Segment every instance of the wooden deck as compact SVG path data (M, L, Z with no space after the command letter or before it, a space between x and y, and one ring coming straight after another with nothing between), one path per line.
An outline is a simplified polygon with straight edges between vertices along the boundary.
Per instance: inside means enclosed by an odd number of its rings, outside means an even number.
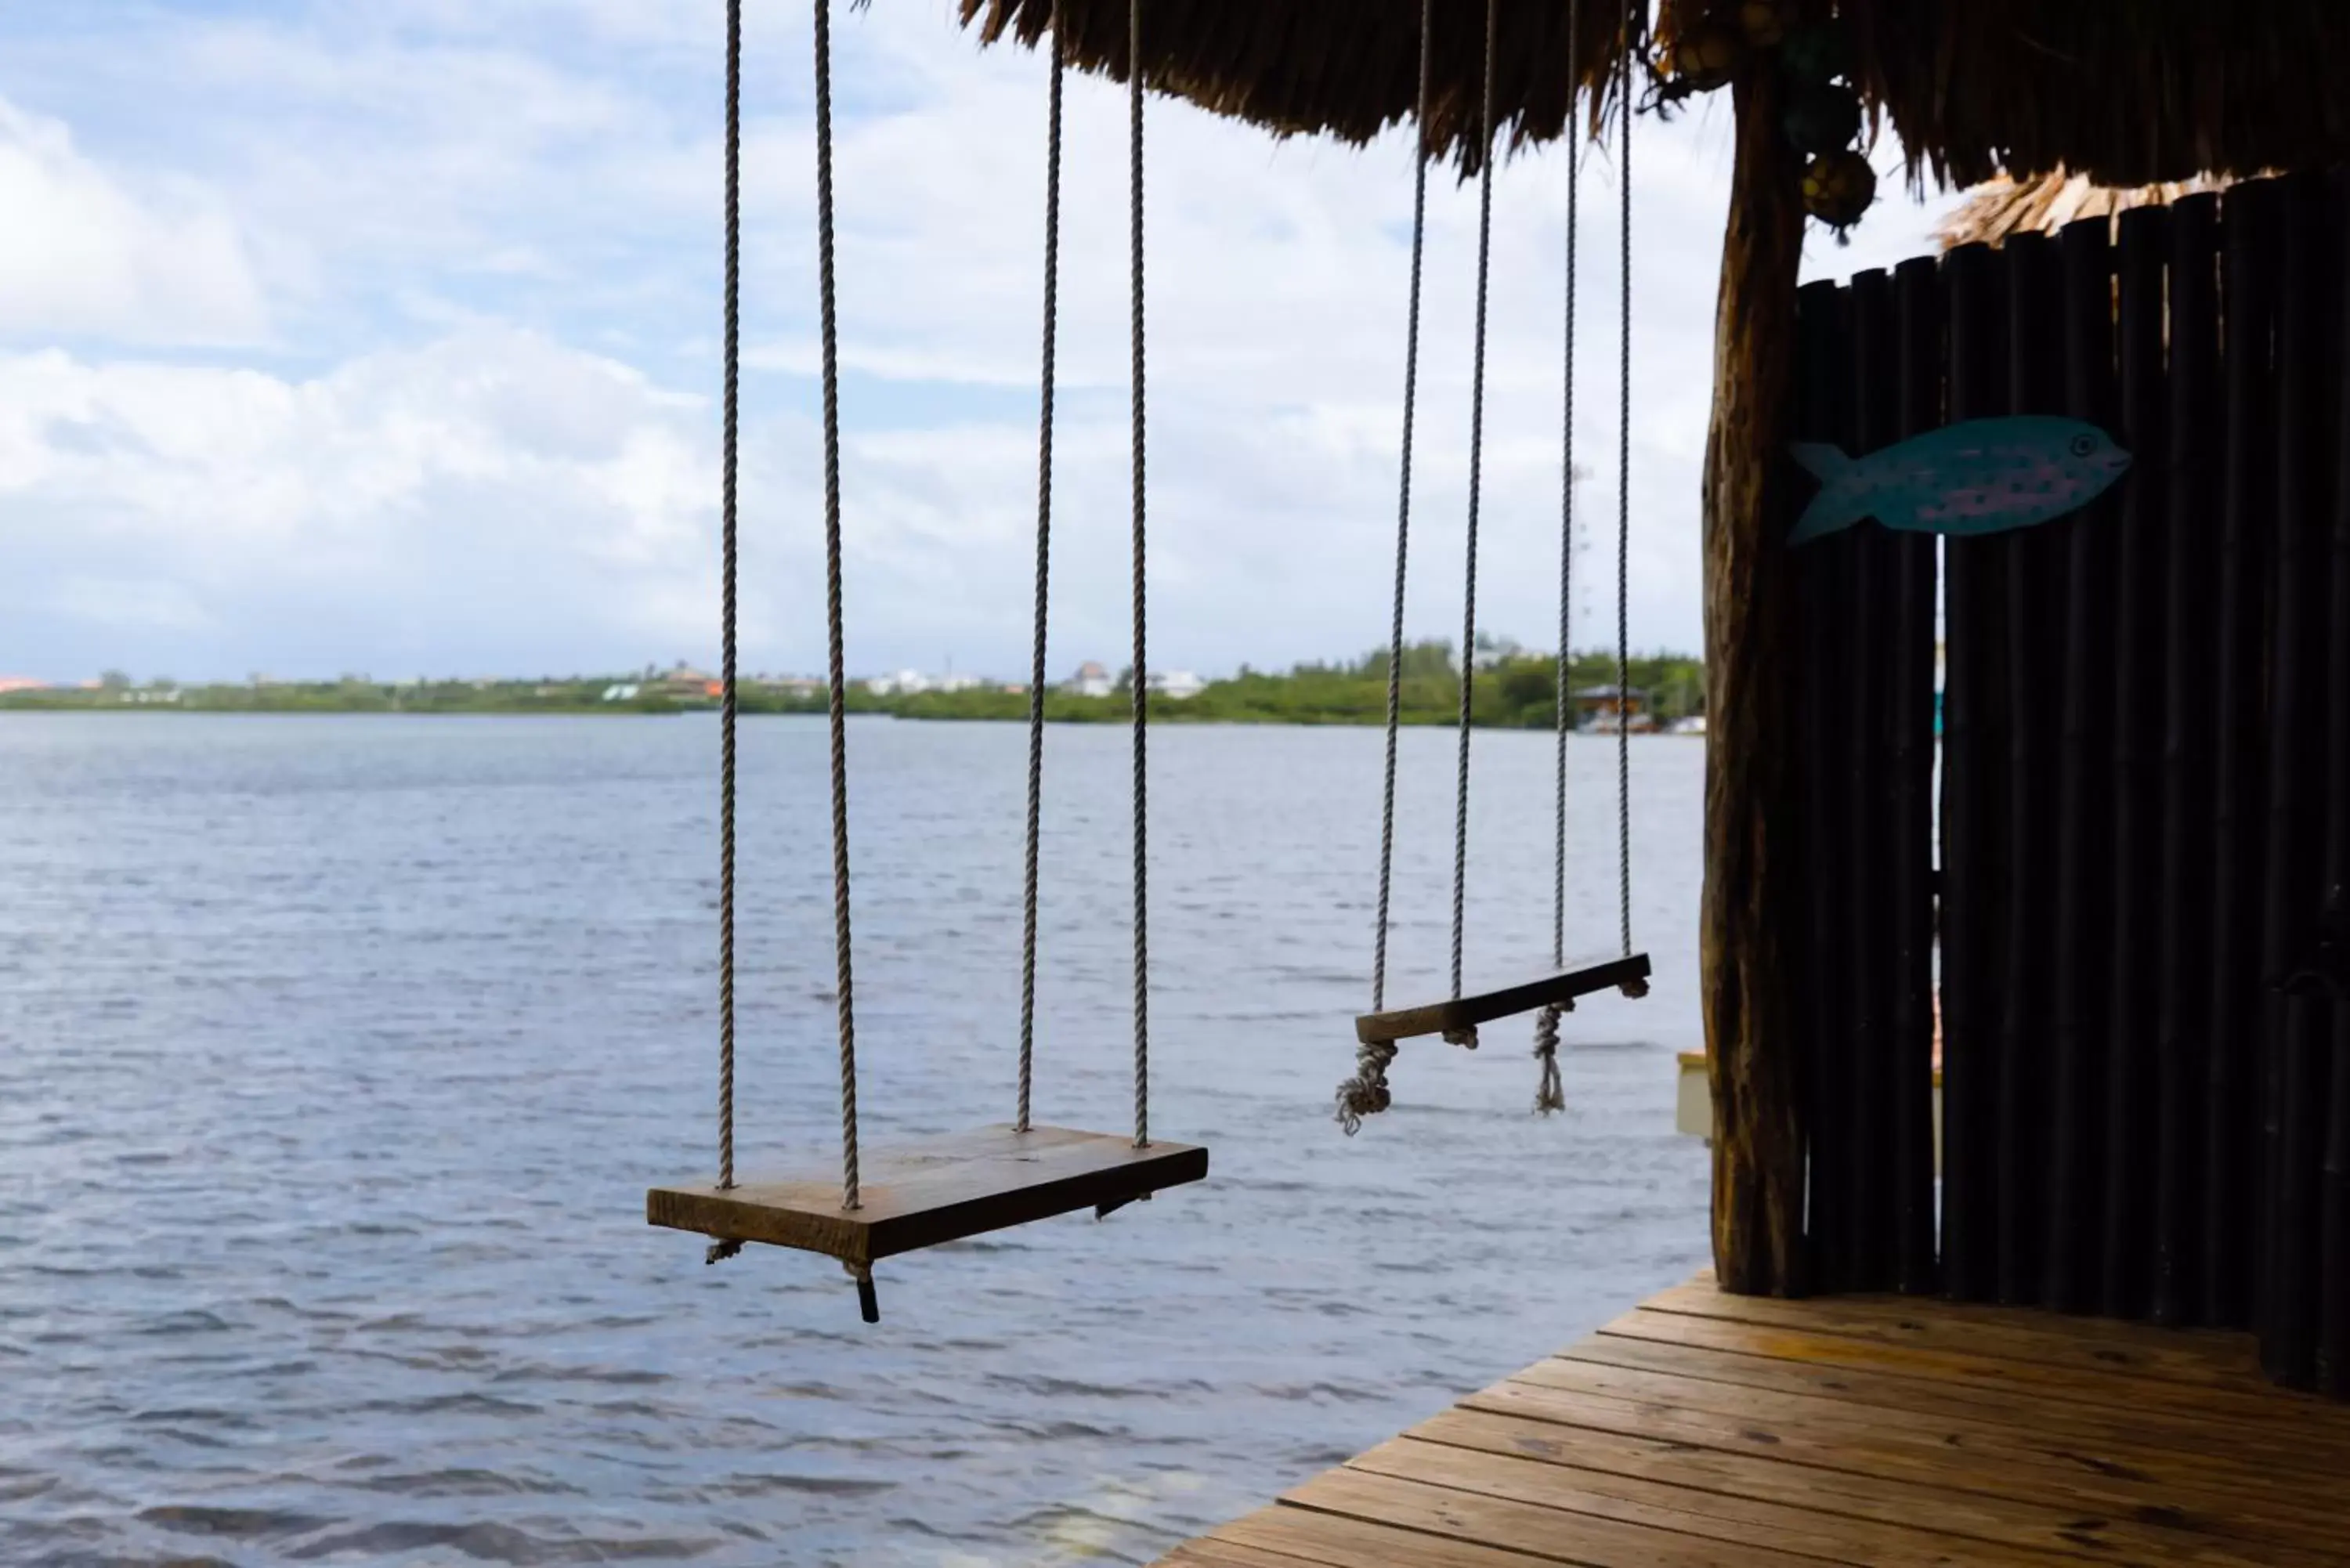
M1593 1335L1162 1559L1163 1568L1534 1568L1562 1563L1609 1568L1835 1563L1888 1568L1955 1563L2256 1564L2265 1568L2350 1563L2350 1408L2274 1389L2260 1376L2249 1336L2162 1329L1907 1298L1845 1297L1797 1303L1731 1297L1704 1277L1656 1297Z

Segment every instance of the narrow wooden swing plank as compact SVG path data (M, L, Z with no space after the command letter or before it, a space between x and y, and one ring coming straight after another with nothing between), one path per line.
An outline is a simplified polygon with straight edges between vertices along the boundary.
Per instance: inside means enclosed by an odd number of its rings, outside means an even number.
M1620 989L1634 996L1644 994L1652 968L1648 954L1638 953L1575 966L1551 976L1509 988L1466 996L1430 1005L1357 1016L1357 1038L1363 1044L1382 1044L1466 1029L1610 989Z
M1024 1133L1003 1125L868 1151L862 1163L861 1207L844 1210L837 1174L811 1172L746 1181L726 1190L701 1183L656 1187L647 1196L648 1223L732 1241L765 1243L827 1254L856 1269L880 1259L1087 1208L1109 1209L1206 1177L1209 1152L1202 1147L1157 1141L1138 1148L1129 1137L1038 1126Z

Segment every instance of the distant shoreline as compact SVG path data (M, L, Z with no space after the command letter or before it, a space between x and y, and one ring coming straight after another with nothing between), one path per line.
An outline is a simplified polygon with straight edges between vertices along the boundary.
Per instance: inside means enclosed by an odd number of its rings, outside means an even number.
M677 718L719 713L716 704L675 705L664 708L603 706L536 706L454 708L198 704L180 705L24 703L0 701L0 721L20 715L63 714L303 717L340 717L608 719L612 720ZM1306 728L1378 728L1383 715L1285 715L1190 711L1178 700L1159 700L1150 704L1151 723ZM896 711L887 707L851 704L848 714L860 718L881 717L911 723L1023 723L1028 715L941 713ZM1048 711L1045 722L1056 726L1089 726L1127 722L1130 716L1122 703L1113 715L1076 715ZM760 708L738 705L738 715L744 719L826 717L825 708ZM1398 722L1407 729L1447 729L1458 724L1458 712L1401 715ZM1539 725L1480 714L1473 716L1472 728L1524 731L1550 727L1547 718ZM1635 725L1635 734L1665 732Z
M681 666L665 675L382 683L359 677L318 682L138 683L115 673L96 685L0 691L0 711L561 716L671 716L719 708L717 681ZM1302 664L1280 674L1253 671L1150 694L1153 722L1374 726L1386 722L1389 695L1386 651L1347 664ZM1025 689L956 680L950 690L911 676L849 684L847 711L920 722L1026 722L1033 701ZM1546 730L1555 723L1561 680L1556 659L1510 649L1486 649L1482 642L1471 695L1476 726ZM1396 693L1399 722L1416 727L1447 727L1459 722L1461 681L1448 645L1430 642L1407 649ZM1627 674L1635 715L1662 726L1701 709L1703 666L1686 656L1663 654L1632 659ZM1132 716L1125 683L1089 665L1082 674L1088 690L1055 687L1045 694L1044 717L1053 723L1126 723ZM739 681L736 709L744 715L823 715L827 694L814 681L767 679ZM1613 713L1619 677L1612 657L1590 652L1569 659L1565 680L1580 722Z

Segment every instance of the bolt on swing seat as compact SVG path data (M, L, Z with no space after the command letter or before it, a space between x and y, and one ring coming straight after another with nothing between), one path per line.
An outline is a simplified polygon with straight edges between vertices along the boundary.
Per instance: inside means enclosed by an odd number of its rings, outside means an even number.
M816 109L825 435L833 865L841 1058L843 1159L838 1168L733 1180L733 941L739 291L742 0L729 0L724 396L720 927L720 1168L716 1179L653 1187L646 1196L648 1223L711 1237L707 1261L715 1263L754 1242L816 1252L838 1260L857 1281L864 1321L879 1321L871 1265L882 1259L1092 1207L1097 1218L1208 1174L1206 1148L1149 1139L1148 1116L1147 702L1134 704L1135 1129L1126 1136L1033 1125L1030 1117L1035 994L1050 525L1055 310L1057 266L1064 50L1057 30L1053 34L1036 594L1029 722L1030 753L1017 1116L1015 1122L915 1141L861 1157L858 1139L847 809L837 330L831 169L829 0L815 3ZM1142 82L1130 72L1135 448L1133 669L1147 670L1145 596ZM1140 0L1130 0L1129 24L1139 28Z
M1430 1005L1357 1015L1356 1025L1358 1043L1374 1044L1432 1035L1472 1037L1478 1025L1548 1008L1570 1012L1576 999L1612 989L1631 999L1647 995L1652 963L1645 952L1573 965L1557 973L1527 983L1461 997Z

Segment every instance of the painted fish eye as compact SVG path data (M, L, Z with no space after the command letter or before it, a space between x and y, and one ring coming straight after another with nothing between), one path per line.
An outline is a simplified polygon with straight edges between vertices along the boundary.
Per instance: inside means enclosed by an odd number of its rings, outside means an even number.
M2090 456L2095 452L2096 445L2095 439L2087 434L2083 434L2073 437L2068 446L2072 455L2076 458L2085 459Z

